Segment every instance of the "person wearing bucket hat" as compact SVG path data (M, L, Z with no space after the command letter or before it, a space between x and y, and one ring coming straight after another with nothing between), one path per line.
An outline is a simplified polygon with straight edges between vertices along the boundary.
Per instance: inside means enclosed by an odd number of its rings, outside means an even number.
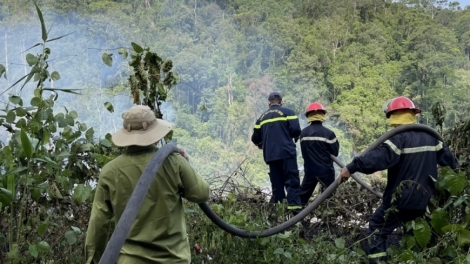
M383 194L382 204L376 210L370 218L368 233L369 240L367 252L370 263L378 263L382 261L387 261L388 236L397 228L408 222L424 215L428 204L435 190L435 184L438 174L437 165L448 166L455 170L459 163L445 143L423 131L405 131L390 138L378 147L363 155L354 158L352 162L343 168L340 174L341 183L345 181L354 173L359 172L369 174L387 169L387 184ZM382 107L391 127L417 123L415 115L421 112L408 97L401 96L391 99Z
M268 97L268 103L269 109L264 113L260 117L255 124L251 140L259 148L263 150L263 156L265 161L269 166L269 175L273 193L270 203L278 203L287 198L288 208L295 216L301 210L299 192L300 180L296 157L296 147L295 143L299 138L301 130L297 115L290 109L283 107L282 95L278 92L271 92Z
M167 157L158 171L132 226L126 241L121 250L117 263L121 264L168 263L180 263L189 264L191 260L190 248L187 237L182 198L197 203L207 202L209 195L209 184L199 176L190 165L186 153L181 149L179 154L171 154ZM164 120L156 118L152 110L146 106L139 105L129 108L123 115L123 128L112 135L112 141L116 146L125 147L124 153L108 163L101 170L95 194L85 243L86 263L98 263L106 247L108 236L108 226L114 216L117 223L140 177L157 149L156 143L172 130L172 125Z

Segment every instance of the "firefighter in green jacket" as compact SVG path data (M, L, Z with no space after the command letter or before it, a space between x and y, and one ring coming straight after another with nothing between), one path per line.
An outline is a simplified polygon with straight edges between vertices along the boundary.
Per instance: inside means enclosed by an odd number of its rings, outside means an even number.
M189 164L187 156L182 149L179 154L171 154L166 158L153 181L137 216L133 223L125 243L122 248L117 263L121 264L174 263L189 264L191 260L190 248L188 243L182 198L197 203L207 202L209 195L209 185L193 169ZM157 119L150 107L138 105L127 110L123 115L123 128L112 135L113 144L126 148L124 153L105 165L100 173L87 232L85 250L87 263L98 263L106 247L109 231L108 225L113 217L118 222L131 195L142 173L157 150L156 143L172 130L171 124L161 119Z

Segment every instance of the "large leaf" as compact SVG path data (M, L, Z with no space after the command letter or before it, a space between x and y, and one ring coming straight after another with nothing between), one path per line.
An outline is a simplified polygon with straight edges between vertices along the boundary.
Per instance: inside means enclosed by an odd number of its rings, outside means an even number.
M10 111L8 111L6 117L5 121L8 123L13 123L15 121L16 117L16 113L12 110Z
M38 62L38 58L32 54L30 53L29 52L26 56L26 60L29 66L33 66L34 65Z
M77 242L77 238L76 233L72 230L70 230L65 233L65 237L67 241L67 242L69 245L73 245Z
M417 218L415 221L415 224L413 232L417 241L420 246L424 248L429 242L431 238L431 230L427 222L421 218Z
M109 102L105 102L104 105L107 110L112 113L114 112L114 108L112 104Z
M34 149L33 148L30 140L24 129L21 129L21 136L20 134L22 146L27 158L31 158L33 154Z
M74 189L72 197L73 197L75 201L80 204L84 202L90 197L92 189L91 188L89 185L79 184Z
M441 208L437 208L431 215L431 224L434 229L438 234L442 234L443 233L442 228L443 227L449 224L449 218L448 213Z
M103 61L107 66L112 67L112 55L114 54L104 53L103 52L102 59Z
M14 103L12 104L17 104L21 106L23 105L23 102L21 97L14 95L10 94L9 98L10 102Z
M455 174L446 175L444 181L444 185L445 189L449 191L452 195L457 195L461 193L466 186L467 184L467 180L464 174L460 173L457 174L453 173Z
M107 139L104 139L100 141L100 145L102 145L106 147L112 147L112 143Z
M42 236L46 231L48 226L49 226L50 223L49 220L47 220L45 221L38 226L37 230L39 234L40 235Z
M135 52L140 53L144 51L144 49L139 45L133 42L131 42L131 46L132 46Z
M36 245L29 245L29 248L28 249L31 255L35 258L37 258L39 253L37 248Z
M334 240L336 247L340 249L344 249L345 247L345 242L344 238L338 238Z
M0 202L2 205L3 206L9 206L11 203L13 198L12 196L12 192L10 190L0 187Z
M38 6L36 2L34 2L41 24L42 37L43 41L46 41L47 39L47 33L46 29L45 24L42 13Z
M43 252L47 252L51 249L50 248L49 244L45 241L41 241L36 245L39 251Z
M94 130L95 129L91 128L87 130L85 134L87 140L92 140L94 135Z
M40 105L42 100L40 99L42 98L37 97L33 97L31 100L30 105L31 103L31 107L32 106L38 107Z
M51 79L55 81L60 79L60 75L57 71L53 71L55 72L52 72L50 78L51 76Z

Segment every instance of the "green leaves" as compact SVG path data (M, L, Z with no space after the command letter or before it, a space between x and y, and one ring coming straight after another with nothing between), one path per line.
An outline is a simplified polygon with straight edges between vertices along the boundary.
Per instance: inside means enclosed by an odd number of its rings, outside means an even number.
M131 45L135 52L140 53L144 51L144 49L139 45L133 42L131 42Z
M0 202L2 205L3 206L7 206L11 205L11 203L13 199L12 192L10 190L0 187Z
M30 53L29 52L26 56L26 60L29 66L33 66L34 65L38 62L38 58L32 54Z
M28 250L33 257L36 258L38 257L39 253L38 249L37 249L36 245L32 245L30 244L28 248Z
M467 186L468 182L463 172L456 173L449 169L450 168L445 168L444 170L443 168L442 176L441 174L442 179L438 179L438 184L441 185L453 195L457 195L461 193L466 186Z
M37 229L38 233L40 236L44 235L50 223L48 219L47 220L40 224Z
M33 106L38 107L41 103L42 102L41 98L37 97L33 97L31 100L30 104Z
M34 2L38 15L39 18L41 23L42 39L45 43L47 39L47 33L46 29L45 24L42 13L38 6L36 2Z
M55 71L51 73L51 76L50 74L51 79L55 81L60 79L60 74L56 71Z
M24 129L21 129L20 135L21 141L22 146L25 154L27 158L31 158L33 154L33 150L34 151L30 140Z
M72 226L72 230L68 230L64 235L68 244L70 245L74 245L77 241L77 235L80 235L82 233L80 229L76 227Z
M87 199L91 197L91 192L92 190L90 186L88 185L80 184L76 186L73 192L72 198L78 203L80 204L84 203Z
M428 224L425 220L421 218L416 218L418 219L414 220L413 232L417 241L419 245L423 248L428 244L431 238L431 230Z
M455 232L457 235L457 237L459 245L468 244L470 244L470 231L465 229L465 227L459 224L450 224L452 225L448 225L442 228L442 231L449 232Z
M12 104L17 104L21 106L23 105L23 101L22 101L21 97L15 95L11 95L11 93L9 97L10 102L14 103Z
M448 213L441 208L437 208L431 215L431 224L434 229L438 234L442 234L442 227L447 226L449 223L449 217Z
M112 67L112 55L114 54L104 53L103 52L102 59L102 60L107 66Z
M338 238L333 242L335 242L335 246L340 249L344 249L345 247L345 239L343 238Z
M109 102L105 102L104 105L107 110L112 113L114 112L114 108L112 104Z
M14 111L12 110L10 111L8 111L7 114L5 121L8 123L13 123L15 121L16 117L16 115Z

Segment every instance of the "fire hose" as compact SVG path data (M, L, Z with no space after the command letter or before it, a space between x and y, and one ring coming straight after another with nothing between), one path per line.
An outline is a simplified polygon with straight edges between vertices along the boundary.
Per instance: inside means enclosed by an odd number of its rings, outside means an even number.
M179 148L172 144L166 144L158 150L149 163L139 180L121 216L100 260L99 264L107 264L116 263L120 251L126 239L132 225L139 211L143 201L154 178L158 170L167 156L172 153L179 153ZM287 221L277 226L265 230L255 231L249 231L237 228L227 223L216 214L207 203L199 203L201 209L211 221L223 230L233 235L246 238L268 237L284 231L291 227L311 213L326 199L330 197L340 184L338 180L336 180L325 190L309 205L296 215ZM387 140L397 134L407 131L420 131L425 132L443 141L440 135L432 128L424 125L416 124L398 126L387 132L380 137L358 156L361 156L374 149ZM381 199L382 195L354 174L350 176L362 186ZM331 156L334 162L342 168L345 166L335 156Z

